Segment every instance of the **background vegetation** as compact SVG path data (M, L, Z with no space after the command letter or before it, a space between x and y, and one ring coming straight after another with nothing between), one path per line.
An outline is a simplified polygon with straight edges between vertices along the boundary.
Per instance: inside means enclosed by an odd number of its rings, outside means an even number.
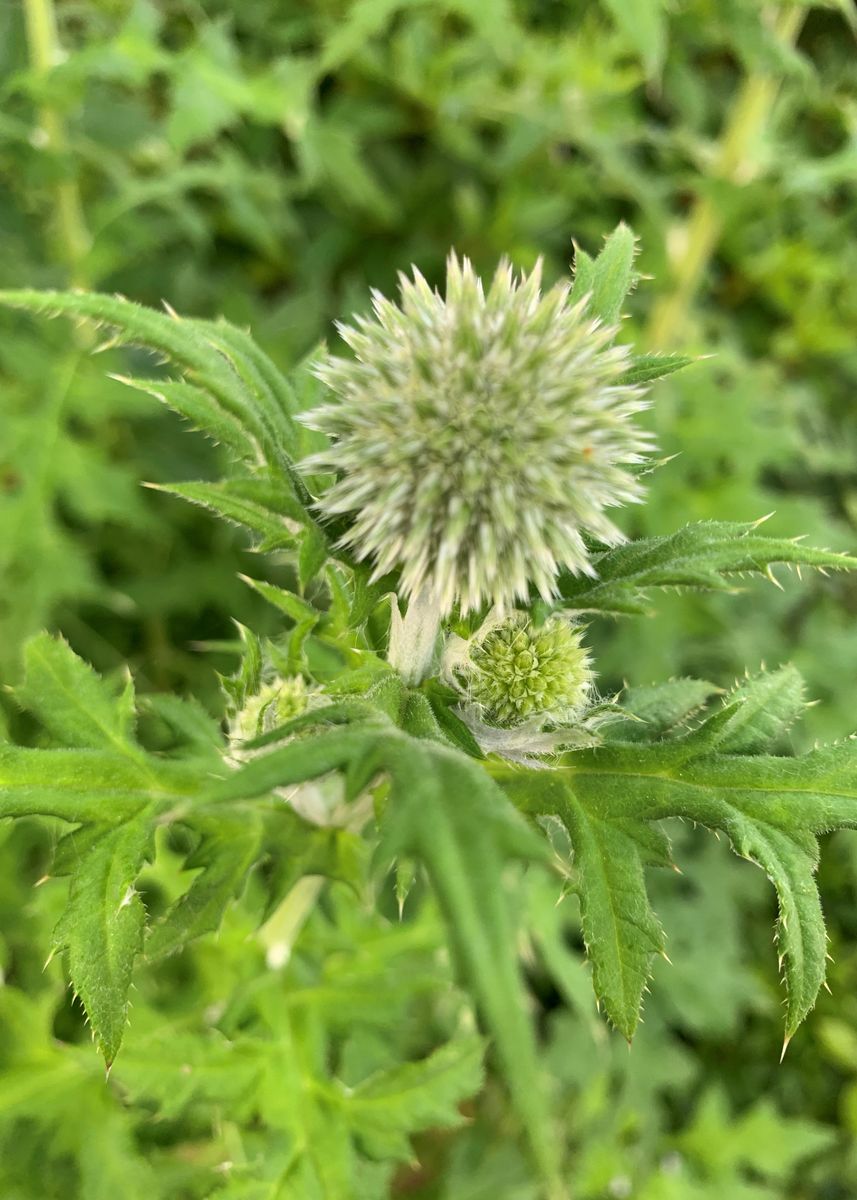
M629 532L663 533L690 519L771 517L770 531L852 551L857 543L857 62L852 4L758 6L757 0L448 0L210 0L26 2L0 7L2 285L86 286L250 325L269 354L286 368L331 334L331 320L365 307L370 285L392 291L397 270L414 262L434 281L452 244L487 272L504 253L525 268L544 255L549 281L568 271L576 242L592 252L621 218L640 233L643 282L633 297L629 341L711 357L660 384L651 418L668 462L653 476L650 504L629 516ZM654 1200L844 1200L857 1190L856 839L837 834L825 857L823 885L832 943L831 989L778 1067L781 994L768 944L772 897L746 863L676 830L683 881L651 879L671 945L632 1051L599 1023L579 959L559 983L546 969L553 939L576 936L554 917L553 898L532 892L545 944L523 947L557 1084L554 1102L576 1161L576 1197ZM108 675L128 663L143 694L178 689L218 713L217 671L233 668L234 617L264 632L275 620L237 576L250 562L243 541L202 512L138 484L216 474L216 452L153 402L106 377L135 367L110 348L93 358L89 335L3 315L0 365L0 680L16 685L24 639L47 626ZM248 1196L221 1166L271 1149L246 1116L248 1090L265 1090L253 1062L224 1091L215 1074L177 1096L173 1072L188 1011L229 1008L235 1027L248 1020L250 893L219 937L141 974L134 1025L108 1085L58 967L41 968L65 884L52 881L33 899L56 832L41 822L0 832L0 1194L5 1199ZM852 731L857 648L857 581L845 576L728 599L672 595L646 625L592 627L603 690L689 672L727 686L746 664L796 662L817 700L799 737L843 737ZM327 991L331 1036L347 1075L382 1060L385 1043L426 1050L463 1018L456 992L437 1004L439 934L431 908L404 930L333 892L304 931L289 986ZM537 1194L526 1164L512 1145L503 1094L490 1086L466 1130L428 1136L418 1145L420 1164L390 1175L389 1194L432 1198L525 1200ZM254 996L252 1021L268 1063L289 1055L271 1006ZM259 1121L286 1138L293 1116L273 1088ZM147 902L163 905L176 881L153 876ZM339 1044L336 1013L359 1013L358 1028ZM26 737L24 718L10 699L0 715ZM390 1001L381 1013L364 998L383 988ZM165 737L152 709L150 738Z

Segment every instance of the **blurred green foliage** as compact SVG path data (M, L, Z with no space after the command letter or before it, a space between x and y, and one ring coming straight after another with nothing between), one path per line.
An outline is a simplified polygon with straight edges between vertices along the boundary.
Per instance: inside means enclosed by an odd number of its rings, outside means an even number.
M643 283L633 298L629 341L709 356L661 385L651 419L667 462L652 479L650 503L630 515L629 532L662 533L695 518L752 520L774 510L769 531L850 550L857 540L857 59L851 3L760 7L756 0L423 0L88 0L55 4L61 57L40 55L33 13L53 13L46 0L0 7L0 216L3 286L88 286L248 325L279 364L292 364L412 261L435 282L451 244L488 272L504 253L525 268L543 254L549 280L567 271L576 243L594 252L604 231L626 218L641 235ZM595 1018L573 904L530 889L542 943L525 948L533 1001L556 1080L557 1131L572 1151L578 1200L845 1200L857 1191L856 844L846 834L833 837L822 876L832 942L832 989L777 1068L779 994L769 941L771 897L746 863L675 830L681 881L651 879L674 965L658 964L657 988L631 1052ZM273 617L236 577L249 561L243 540L196 509L138 484L216 475L218 453L149 400L105 377L141 373L113 349L93 358L88 337L3 314L0 370L0 675L16 682L24 638L48 625L107 673L129 662L143 693L176 689L217 705L215 669L231 665L232 617L263 631ZM210 1078L178 1095L167 1067L242 1024L286 1074L294 1031L258 983L249 919L238 904L221 934L140 975L133 1027L108 1085L57 967L41 968L65 885L51 880L33 900L56 831L32 822L0 830L0 1192L7 1198L269 1196L239 1183L248 1157L285 1153L294 1128L271 1092L264 1112ZM747 664L796 662L820 702L804 723L813 738L851 733L857 654L857 582L846 576L726 599L672 595L646 625L592 628L603 690L688 672L726 686ZM269 990L329 989L327 1049L341 1078L360 1079L392 1058L424 1054L472 1019L457 992L436 1000L448 972L432 908L403 935L393 912L379 917L335 889L309 922L286 976L270 975ZM491 1081L467 1128L422 1136L416 1165L353 1187L436 1200L530 1200L537 1188L509 1138L507 1103ZM178 890L177 877L153 876L146 901L157 912ZM385 1011L359 1006L367 987L390 997Z

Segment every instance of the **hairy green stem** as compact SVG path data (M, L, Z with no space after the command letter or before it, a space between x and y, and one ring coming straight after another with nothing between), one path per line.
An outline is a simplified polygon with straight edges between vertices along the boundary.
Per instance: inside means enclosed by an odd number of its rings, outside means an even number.
M55 210L53 215L52 230L58 258L68 270L70 282L75 286L84 287L89 282L83 265L91 241L84 220L77 180L60 178L54 185ZM63 57L59 41L53 0L24 0L24 8L29 56L34 73L46 76ZM39 111L40 144L47 152L62 156L67 150L66 127L61 116L51 104L43 104Z
M648 343L655 349L662 349L674 343L723 230L723 216L715 198L710 195L699 195L679 236L680 252L673 266L673 287L654 308L648 334ZM712 172L713 177L739 186L749 178L753 169L752 151L767 122L779 88L779 79L769 74L755 73L747 77L737 96L721 139ZM806 15L804 10L796 6L782 12L774 25L775 33L783 42L792 43L796 40Z

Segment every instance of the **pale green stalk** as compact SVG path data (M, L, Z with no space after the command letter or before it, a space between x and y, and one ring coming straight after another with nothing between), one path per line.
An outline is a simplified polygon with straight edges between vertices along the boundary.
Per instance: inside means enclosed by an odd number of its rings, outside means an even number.
M88 281L82 264L89 249L90 240L84 219L78 186L74 179L60 179L54 186L55 209L52 223L57 255L67 269L73 286L84 287ZM64 57L59 41L53 0L24 0L27 41L32 68L37 74L46 75ZM41 106L39 114L41 144L46 151L61 155L68 149L65 125L61 116L49 103Z
M673 287L654 308L649 328L648 342L655 349L662 349L673 344L684 322L697 289L715 250L723 229L723 215L712 195L698 195L687 221L677 237L681 250L673 266ZM739 186L746 181L753 169L752 152L767 124L781 81L770 74L755 73L747 77L738 94L721 138L712 173L713 177ZM783 42L794 43L805 18L805 11L796 6L782 12L775 24L775 32Z

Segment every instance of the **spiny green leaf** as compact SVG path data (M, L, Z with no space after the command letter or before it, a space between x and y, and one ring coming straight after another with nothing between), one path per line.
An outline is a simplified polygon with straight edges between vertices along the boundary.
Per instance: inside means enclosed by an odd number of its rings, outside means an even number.
M216 408L213 436L221 437L225 423L218 410L238 421L255 446L255 466L278 467L301 488L292 471L290 457L296 447L297 431L288 408L285 386L273 386L278 373L265 359L246 334L220 322L196 321L153 310L119 297L90 293L23 290L0 292L0 304L50 316L63 315L113 329L118 343L137 345L157 351L188 374L190 382L207 396ZM187 393L178 396L183 409L189 402ZM197 416L205 415L197 403ZM162 396L169 403L167 391Z
M119 698L70 648L64 640L43 633L30 640L25 647L25 681L17 690L18 701L35 714L56 741L63 745L79 748L130 750L134 724L134 691L129 679Z
M633 614L646 612L649 604L648 589L655 587L689 587L712 591L735 591L735 577L744 574L762 574L776 582L770 571L773 564L806 566L822 570L849 570L857 568L857 558L803 546L797 541L767 537L757 532L759 522L749 524L713 521L688 525L673 534L630 542L593 557L597 578L563 575L560 581L560 592L563 603L577 611Z
M236 622L243 649L242 655L236 672L231 676L219 676L220 684L228 700L230 714L237 712L245 705L247 699L258 692L262 681L263 657L261 640L250 630Z
M199 844L185 862L186 869L200 871L187 891L152 928L146 941L146 955L150 958L162 957L181 949L188 941L219 928L226 907L245 887L248 874L258 855L261 838L261 821L255 813L221 813L214 818L201 814L194 816L193 825L199 836Z
M801 689L791 668L743 685L723 709L690 732L648 744L608 744L567 755L561 768L548 772L526 773L495 765L492 770L518 805L535 814L555 814L568 824L578 870L588 857L598 866L606 861L614 875L590 876L582 885L582 904L597 905L620 920L640 925L651 948L654 942L641 876L617 838L596 837L592 828L618 830L639 842L650 823L674 816L726 833L736 853L760 865L775 886L779 902L778 943L787 992L786 1034L789 1038L813 1006L825 974L826 937L814 874L818 859L817 835L830 829L857 826L857 741L850 740L793 758L748 753L781 732L794 713ZM596 966L596 987L624 1018L628 1015L617 999L616 970ZM596 942L591 948L593 963L604 948Z
M121 753L91 750L35 749L0 745L0 818L30 815L54 816L69 822L120 822L130 817L151 797L161 797L166 805L192 794L200 775L185 765L152 759L138 762Z
M117 381L154 397L186 419L194 428L230 450L238 460L257 463L259 455L258 444L236 415L217 403L211 395L202 388L183 380L133 378L120 375L113 375Z
M664 934L648 900L642 866L655 850L654 861L661 863L669 856L666 840L655 830L636 822L603 820L596 810L580 803L569 789L559 814L566 823L572 840L585 946L592 965L594 986L610 1019L629 1041L637 1027L652 956L664 952Z
M80 846L79 864L71 880L68 904L55 932L55 948L66 951L73 988L81 998L97 1043L109 1068L118 1052L127 1023L129 990L134 961L142 946L146 911L133 885L143 865L152 856L155 809L144 809L128 822L97 832L93 838L84 832L85 845ZM79 842L80 835L68 835Z
M638 719L639 725L623 723L618 740L649 740L653 737L668 733L701 709L710 698L723 690L708 682L684 677L658 684L639 686L627 689L622 695L621 702L622 709Z
M166 693L158 693L142 697L139 706L140 711L151 714L166 725L174 736L182 752L186 754L191 751L212 759L219 764L223 748L223 735L219 723L200 702L191 697L183 697Z
M653 955L664 953L664 933L647 897L643 868L646 864L669 865L669 844L657 827L610 813L593 798L577 795L566 772L545 772L541 777L511 776L506 783L511 796L538 813L556 815L566 827L573 847L572 885L580 900L584 944L592 967L595 993L611 1021L629 1041L636 1031Z
M425 1060L402 1064L378 1073L353 1089L344 1101L346 1120L366 1143L373 1157L409 1160L413 1154L407 1136L429 1127L452 1127L462 1122L458 1104L480 1089L482 1081L482 1061L485 1047L482 1038L472 1036L457 1039L442 1046Z
M321 614L301 597L292 592L263 581L253 579L247 576L242 576L243 580L271 604L290 618L293 622L309 622L314 625L320 620Z
M298 522L307 518L301 507L282 483L275 483L260 477L239 477L215 482L200 481L169 484L148 484L154 489L178 496L213 512L230 522L248 529L259 538L258 548L266 551L295 547L297 543Z
M806 706L804 682L800 674L791 664L774 671L760 673L740 684L725 700L725 711L710 720L718 722L713 746L721 753L750 754L768 749L782 737L799 717Z
M574 301L589 295L589 311L607 325L614 325L620 318L625 299L634 284L633 264L636 252L634 233L627 225L621 223L605 240L604 246L595 260L580 249L576 250L574 283L572 294Z
M647 384L674 373L691 364L693 360L685 356L677 354L662 354L653 353L633 357L631 366L622 378L623 384L642 385Z

